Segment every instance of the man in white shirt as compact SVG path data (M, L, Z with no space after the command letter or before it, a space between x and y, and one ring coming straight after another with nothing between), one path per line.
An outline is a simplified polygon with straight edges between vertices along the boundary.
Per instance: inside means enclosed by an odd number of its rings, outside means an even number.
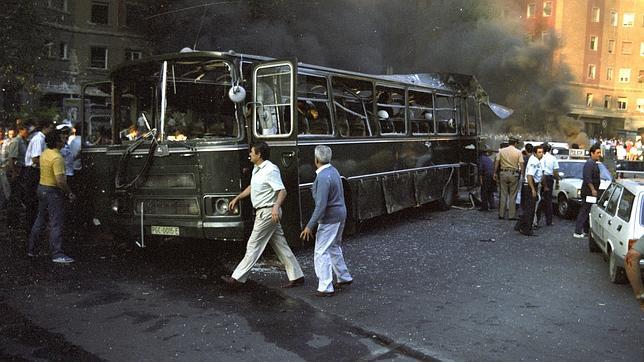
M280 222L282 212L281 207L286 197L286 191L281 179L279 168L268 160L270 153L269 146L264 142L259 142L251 145L250 160L254 165L250 185L229 203L229 209L234 210L240 200L249 196L256 213L253 230L247 244L246 254L234 271L231 276L220 276L226 284L237 288L245 283L251 270L262 254L267 244L269 243L284 266L290 283L281 286L286 289L304 284L303 273L297 260L287 243Z
M553 194L553 190L555 183L555 179L557 183L560 179L558 171L559 165L556 157L551 154L552 147L547 143L543 143L544 154L541 160L541 165L543 174L541 186L542 184L541 200L539 209L537 212L537 220L541 219L542 211L545 215L546 223L548 226L552 225L553 213L553 206L552 202Z
M535 205L538 198L539 186L541 182L542 176L541 160L543 156L543 147L541 145L534 147L534 152L528 161L525 172L526 173L522 190L522 193L526 196L522 198L524 204L521 205L523 212L520 219L515 228L522 234L528 236L533 236L533 222L535 211Z
M37 189L40 181L39 160L42 153L46 148L45 135L53 129L52 121L42 119L37 122L37 126L29 142L25 156L25 170L22 182L24 187L24 198L23 202L26 208L25 215L25 228L28 238L31 229L36 219L38 211L38 206Z

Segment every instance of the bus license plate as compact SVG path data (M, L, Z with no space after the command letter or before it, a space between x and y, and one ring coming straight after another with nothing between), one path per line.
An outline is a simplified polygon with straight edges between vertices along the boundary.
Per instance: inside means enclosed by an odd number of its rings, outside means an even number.
M151 226L151 234L156 235L158 235L179 236L179 227L167 226L153 226L155 225Z

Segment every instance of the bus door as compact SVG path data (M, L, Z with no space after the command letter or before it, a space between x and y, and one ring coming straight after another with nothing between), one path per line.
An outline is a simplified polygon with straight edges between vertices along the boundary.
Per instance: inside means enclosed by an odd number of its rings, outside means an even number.
M297 70L296 61L284 60L257 63L253 68L252 74L253 86L253 114L252 125L249 125L249 142L266 141L270 148L270 161L279 167L281 173L281 177L287 192L287 197L283 209L282 224L288 241L292 244L297 243L299 234L301 230L299 196L298 158L296 120L295 107Z
M80 115L76 123L72 121L76 129L76 137L80 137L82 147L81 156L81 170L75 174L75 178L79 182L74 182L79 190L72 190L79 195L78 200L82 203L81 208L83 212L78 214L90 217L95 220L84 220L84 222L103 223L110 214L110 200L109 196L113 187L113 180L106 152L112 140L112 104L113 84L109 81L84 84L81 93Z

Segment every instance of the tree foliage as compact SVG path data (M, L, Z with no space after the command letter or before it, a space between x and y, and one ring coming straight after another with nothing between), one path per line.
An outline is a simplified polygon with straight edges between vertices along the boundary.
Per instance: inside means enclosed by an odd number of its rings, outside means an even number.
M27 97L37 92L34 75L42 70L45 65L43 59L44 45L42 36L43 30L39 13L38 12L38 0L8 0L3 2L3 10L0 16L0 120L4 120L30 108L25 100L33 97Z

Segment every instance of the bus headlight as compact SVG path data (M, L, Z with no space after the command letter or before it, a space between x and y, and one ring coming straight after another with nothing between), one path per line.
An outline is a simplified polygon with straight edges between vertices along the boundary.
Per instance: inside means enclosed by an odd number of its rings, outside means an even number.
M576 192L576 198L581 198L581 189L577 189Z
M220 198L215 201L215 209L217 214L223 215L227 214L229 209L228 206L228 199L224 198Z
M239 210L239 204L236 205L234 209L229 209L229 204L233 197L234 196L211 196L209 195L204 198L204 203L206 210L206 215L219 216L223 216L238 215L240 211Z

